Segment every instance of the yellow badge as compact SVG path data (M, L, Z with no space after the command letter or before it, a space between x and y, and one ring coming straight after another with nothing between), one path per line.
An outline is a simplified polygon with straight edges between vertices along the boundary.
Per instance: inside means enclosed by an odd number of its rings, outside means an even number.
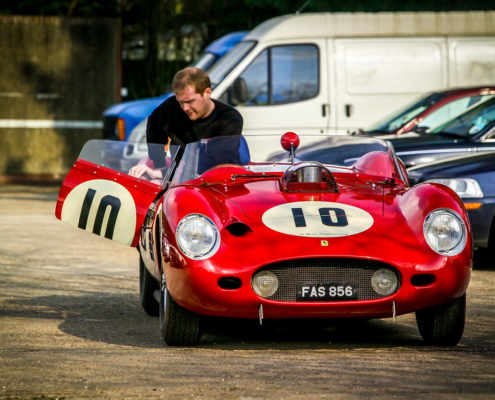
M322 240L321 242L321 246L328 246L328 241L326 240Z

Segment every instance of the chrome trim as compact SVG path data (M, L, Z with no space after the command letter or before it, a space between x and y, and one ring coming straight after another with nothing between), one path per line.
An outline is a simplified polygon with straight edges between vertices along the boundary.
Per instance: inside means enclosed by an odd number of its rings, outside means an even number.
M176 232L176 241L179 248L182 253L189 258L195 260L204 260L209 258L213 256L218 250L220 246L220 236L219 231L215 223L208 217L202 214L196 213L190 214L182 218L177 227ZM202 254L198 255L194 255L189 253L182 248L179 238L180 231L183 225L192 219L198 219L196 218L202 219L211 226L215 236L214 244L208 251Z
M444 208L440 208L430 212L424 221L423 226L423 234L426 242L431 249L437 253L441 255L450 256L454 256L460 254L464 249L467 242L467 231L466 226L463 220L459 214L453 210ZM438 250L434 249L428 240L425 231L427 223L439 214L449 214L455 217L461 225L462 232L462 236L460 240L456 245L456 246L448 250Z

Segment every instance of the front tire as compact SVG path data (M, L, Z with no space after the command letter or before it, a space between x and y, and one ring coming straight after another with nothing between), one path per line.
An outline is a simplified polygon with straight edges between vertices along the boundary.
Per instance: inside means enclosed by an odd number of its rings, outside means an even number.
M456 346L462 337L465 323L466 307L466 293L451 303L427 309L416 311L416 317L418 328L422 337L426 344L438 346Z
M140 285L140 302L143 308L148 315L153 316L159 316L159 304L154 297L155 290L159 290L159 285L150 273L146 267L140 253L139 277Z
M197 314L185 309L175 302L164 284L160 294L160 330L162 338L169 346L194 346L199 342L201 335L201 317Z

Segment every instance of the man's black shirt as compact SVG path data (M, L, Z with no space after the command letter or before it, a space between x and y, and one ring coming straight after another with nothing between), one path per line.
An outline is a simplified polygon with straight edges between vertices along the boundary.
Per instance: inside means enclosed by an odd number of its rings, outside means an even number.
M176 145L180 146L183 152L187 144L210 138L222 136L232 136L241 135L242 131L243 121L242 117L238 111L232 107L214 99L215 109L206 117L191 121L188 116L182 109L175 96L172 96L165 101L152 112L148 119L146 133L147 139L147 143L167 144L170 137L172 145ZM165 166L164 153L159 154L150 147L149 154L150 158L154 161L155 168L161 168Z

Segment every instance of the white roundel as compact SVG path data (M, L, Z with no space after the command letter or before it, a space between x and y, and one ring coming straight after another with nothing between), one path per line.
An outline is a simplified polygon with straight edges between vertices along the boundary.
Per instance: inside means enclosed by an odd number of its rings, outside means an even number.
M263 223L269 228L280 233L297 236L318 237L324 238L329 237L336 237L354 235L365 231L373 225L373 218L368 212L356 207L344 204L330 202L314 201L305 201L301 202L288 203L276 206L268 210L263 214L262 219Z
M61 220L72 225L126 245L131 245L134 237L136 226L136 208L134 200L129 191L123 186L115 182L97 179L82 183L73 189L66 198L62 207Z

